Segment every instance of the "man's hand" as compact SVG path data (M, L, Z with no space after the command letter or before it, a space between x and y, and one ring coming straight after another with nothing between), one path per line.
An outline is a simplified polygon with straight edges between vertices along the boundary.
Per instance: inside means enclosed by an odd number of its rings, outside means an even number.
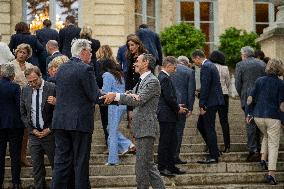
M100 97L99 99L105 99L104 102L104 104L109 104L114 101L115 97L116 97L116 93L111 92L107 93L107 94Z
M204 115L206 112L203 108L200 108L200 115Z
M44 129L41 133L41 138L43 138L47 136L51 131L49 128Z
M41 131L40 133L37 129L33 129L32 134L39 138L41 138Z
M253 119L253 117L249 115L246 117L246 123L249 124Z
M56 103L56 97L52 96L48 96L47 102L50 104L55 105Z
M188 111L188 113L186 115L187 118L192 115L192 111Z
M134 100L139 101L140 100L140 96L136 94L127 94L127 96L131 96Z
M180 107L179 111L177 112L180 114L186 114L188 111L188 109L183 107Z

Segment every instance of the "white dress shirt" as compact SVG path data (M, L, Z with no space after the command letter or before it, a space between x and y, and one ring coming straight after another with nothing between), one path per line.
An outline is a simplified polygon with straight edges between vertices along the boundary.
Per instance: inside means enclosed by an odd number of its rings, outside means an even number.
M162 69L161 71L165 73L166 75L170 76L170 74L166 71Z
M32 119L33 127L36 128L36 100L37 90L35 89L33 89L32 98L31 115ZM44 82L42 79L42 83L39 89L39 110L40 108L39 113L39 120L40 128L43 129L44 123L42 116L41 103L42 105L42 98Z

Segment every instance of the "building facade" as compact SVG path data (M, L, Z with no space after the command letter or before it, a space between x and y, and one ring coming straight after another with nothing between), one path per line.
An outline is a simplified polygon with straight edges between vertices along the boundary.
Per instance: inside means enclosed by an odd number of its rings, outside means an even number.
M167 27L181 22L185 22L193 25L206 34L206 42L205 47L206 51L212 51L218 47L218 38L227 28L232 27L249 31L255 31L261 35L263 29L273 23L275 18L275 7L267 0L0 0L0 31L3 35L4 41L8 42L11 34L13 34L15 24L20 21L25 21L31 24L36 17L42 14L49 17L53 23L60 23L69 14L76 15L79 26L88 25L93 28L94 37L100 40L102 44L108 44L116 51L119 46L125 43L126 37L129 33L134 33L137 26L143 23L147 23L154 31L158 32L162 31Z

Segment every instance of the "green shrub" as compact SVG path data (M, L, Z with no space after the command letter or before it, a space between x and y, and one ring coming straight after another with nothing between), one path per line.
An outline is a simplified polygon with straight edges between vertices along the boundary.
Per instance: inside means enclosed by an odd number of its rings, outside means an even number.
M205 35L199 30L195 28L191 25L184 23L179 23L181 24L174 25L165 29L160 35L161 43L163 50L164 54L167 56L173 56L177 57L183 55L189 57L190 57L192 52L196 49L203 49L203 48L205 41Z
M246 46L250 46L256 49L259 49L260 47L257 43L256 45L255 39L259 37L256 33L252 32L249 33L244 30L240 30L232 27L228 29L220 36L220 45L219 50L223 52L225 52L224 53L226 57L226 61L229 67L234 68L237 62L241 61L241 55L240 51L242 47Z

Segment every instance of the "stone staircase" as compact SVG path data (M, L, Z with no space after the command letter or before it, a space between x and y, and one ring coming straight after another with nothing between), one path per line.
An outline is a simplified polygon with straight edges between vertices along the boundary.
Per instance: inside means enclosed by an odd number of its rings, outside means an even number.
M174 178L164 178L167 188L202 189L266 189L270 188L277 189L284 189L284 138L282 134L277 169L277 181L280 183L276 186L270 186L265 183L264 176L266 172L262 171L258 162L252 163L245 162L247 154L246 145L246 131L244 125L244 118L243 113L240 107L239 100L232 100L230 102L230 111L229 116L231 135L231 152L222 155L218 164L208 165L202 165L195 162L205 157L206 153L203 152L205 146L199 133L196 128L196 123L198 116L198 112L197 101L195 104L195 109L192 116L188 119L187 126L185 130L181 152L181 158L189 162L185 165L180 165L180 167L188 172L184 175L179 175ZM135 188L135 173L134 169L135 155L126 155L120 158L122 163L118 166L105 166L107 155L103 153L106 149L104 143L104 139L100 121L98 119L98 114L97 112L95 124L90 162L90 180L92 188L127 189ZM32 173L32 167L22 168L22 185L26 187L33 184ZM10 158L7 154L6 159L5 184L5 188L9 185L11 178ZM223 140L221 128L217 118L216 125L219 146L223 149ZM51 169L46 157L47 171L47 180L51 181ZM128 136L129 132L126 128L126 120L121 123L121 130ZM157 151L157 143L155 146Z

